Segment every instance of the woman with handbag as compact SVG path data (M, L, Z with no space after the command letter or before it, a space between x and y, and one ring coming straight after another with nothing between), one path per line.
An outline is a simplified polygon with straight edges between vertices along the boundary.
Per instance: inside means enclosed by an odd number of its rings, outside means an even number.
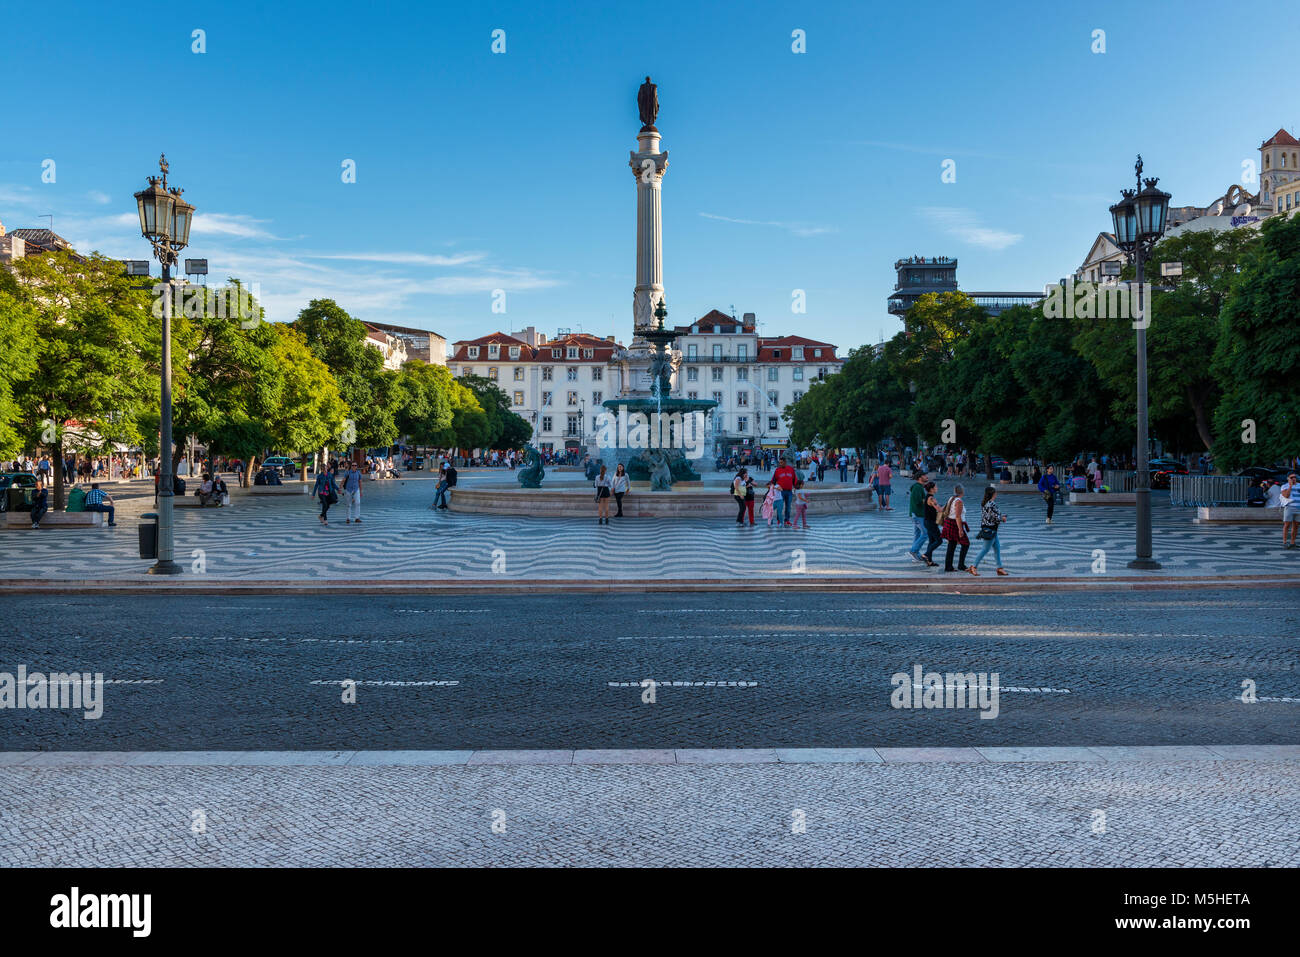
M617 505L616 517L623 517L622 503L624 495L630 490L630 479L625 470L623 463L619 463L616 467L616 471L611 482L611 490Z
M995 503L997 491L991 486L986 488L981 505L981 527L977 537L983 541L983 548L976 558L967 569L972 575L978 577L977 566L991 547L997 563L996 574L1003 577L1009 574L1002 566L998 533L1000 524L1006 521L1008 517L1001 514Z
M332 471L323 464L316 476L313 491L321 505L321 510L319 516L320 523L324 526L328 526L327 515L329 506L338 502L337 488Z
M611 495L612 479L608 474L606 465L601 464L598 475L594 483L598 514L598 524L609 524L609 502Z
M963 501L964 487L960 484L955 486L953 494L943 508L942 538L948 542L946 554L944 571L966 570L965 558L970 545ZM954 553L960 544L960 551L957 568L953 566Z

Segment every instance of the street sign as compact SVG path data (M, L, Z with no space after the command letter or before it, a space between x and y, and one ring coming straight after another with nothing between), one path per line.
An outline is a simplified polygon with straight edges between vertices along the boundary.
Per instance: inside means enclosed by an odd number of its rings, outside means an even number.
M126 276L148 276L150 271L150 262L147 260L141 261L133 260L125 261Z
M186 275L208 275L208 261L205 259L186 259L184 262L184 271Z
M1101 275L1106 276L1120 276L1122 268L1121 263L1114 261L1110 261L1101 263Z
M1182 262L1166 262L1161 264L1161 275L1164 277L1180 277L1183 273Z

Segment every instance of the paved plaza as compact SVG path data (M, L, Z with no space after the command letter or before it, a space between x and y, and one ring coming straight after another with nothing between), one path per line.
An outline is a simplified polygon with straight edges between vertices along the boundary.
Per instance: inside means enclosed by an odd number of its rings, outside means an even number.
M1289 759L1262 754L1228 759L1207 749L1203 758L1155 754L1001 760L954 754L923 757L803 761L760 756L761 764L725 763L710 755L698 762L632 763L629 753L603 764L438 764L434 756L399 756L390 763L346 765L355 755L332 755L333 765L252 756L225 766L99 763L80 766L6 767L0 777L0 866L426 866L497 865L658 867L663 866L1242 866L1293 867L1300 864L1300 748Z
M591 520L474 515L430 510L435 485L425 472L415 477L364 484L362 525L346 525L343 505L333 507L329 528L318 525L314 498L307 495L258 496L236 492L230 509L176 509L175 559L186 568L185 581L455 581L718 579L752 583L797 575L813 579L896 579L926 582L946 577L907 558L912 525L906 513L906 483L900 483L893 511L809 516L809 530L738 526L730 519L617 519L609 526L596 526L594 505ZM1017 577L1045 577L1069 582L1211 576L1300 576L1300 550L1282 551L1275 526L1193 525L1194 509L1171 508L1164 493L1154 495L1155 551L1164 568L1158 573L1134 573L1124 566L1133 553L1132 506L1058 506L1054 525L1046 526L1039 496L1007 493L998 502L1010 519L1000 533L1005 566ZM148 482L110 487L120 506L117 528L0 529L0 579L144 580L148 562L139 559L135 527L141 514L155 509ZM462 470L464 486L518 486L509 470ZM587 484L578 472L551 472L545 486L578 488ZM705 482L727 497L727 475L707 472ZM982 480L965 480L968 500L977 503ZM991 553L980 570L993 575ZM972 560L982 543L972 540ZM942 480L941 493L954 483Z

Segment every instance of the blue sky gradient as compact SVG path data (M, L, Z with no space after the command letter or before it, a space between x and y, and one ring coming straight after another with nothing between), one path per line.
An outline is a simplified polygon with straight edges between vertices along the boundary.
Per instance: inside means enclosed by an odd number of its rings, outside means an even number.
M7 64L0 126L0 219L9 227L47 224L79 246L126 258L147 258L131 200L163 150L199 214L187 255L210 259L213 280L232 274L257 285L273 319L288 320L312 297L332 297L359 318L431 328L453 340L531 325L629 337L635 258L635 186L628 159L638 129L635 90L648 72L660 87L662 144L671 154L663 195L665 283L671 320L682 323L713 308L757 313L764 334L797 332L848 347L879 340L901 327L885 310L896 258L916 254L957 256L962 286L982 290L1038 289L1077 268L1141 153L1175 204L1209 203L1240 177L1262 141L1282 126L1300 134L1295 87L1283 82L1300 48L1300 20L1282 15L1276 27L1221 3L702 3L665 0L654 3L298 3L10 5L0 17L0 62ZM492 314L492 289L506 289L506 315ZM807 315L790 312L794 289L806 291ZM191 53L193 29L206 30L207 53ZM506 30L506 53L491 53L492 30ZM807 53L791 52L794 29L806 30ZM941 163L956 160L956 183L941 183ZM341 182L343 160L356 161L357 183ZM1091 53L1094 29L1106 30L1106 53ZM40 179L46 158L56 161L56 182Z

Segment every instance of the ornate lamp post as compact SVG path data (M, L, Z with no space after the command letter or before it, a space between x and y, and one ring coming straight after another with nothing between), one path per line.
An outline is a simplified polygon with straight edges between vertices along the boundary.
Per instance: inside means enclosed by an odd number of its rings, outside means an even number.
M161 176L148 176L149 187L135 194L143 237L151 242L155 256L161 264L163 292L162 327L160 465L158 480L159 509L158 514L158 543L156 563L148 569L150 574L180 574L182 569L174 560L173 517L174 477L173 470L171 382L171 316L173 293L171 267L177 263L180 250L187 246L194 207L181 199L182 189L167 186L168 163L163 154L159 161Z
M1137 422L1137 466L1135 486L1136 518L1136 558L1128 563L1128 568L1148 570L1162 567L1152 556L1152 539L1148 434L1148 400L1146 328L1149 324L1149 303L1143 303L1144 287L1144 260L1165 232L1170 194L1157 189L1158 178L1142 179L1143 163L1139 154L1135 166L1137 184L1135 190L1122 190L1122 200L1111 207L1116 243L1136 269L1135 313L1137 380L1136 410Z

